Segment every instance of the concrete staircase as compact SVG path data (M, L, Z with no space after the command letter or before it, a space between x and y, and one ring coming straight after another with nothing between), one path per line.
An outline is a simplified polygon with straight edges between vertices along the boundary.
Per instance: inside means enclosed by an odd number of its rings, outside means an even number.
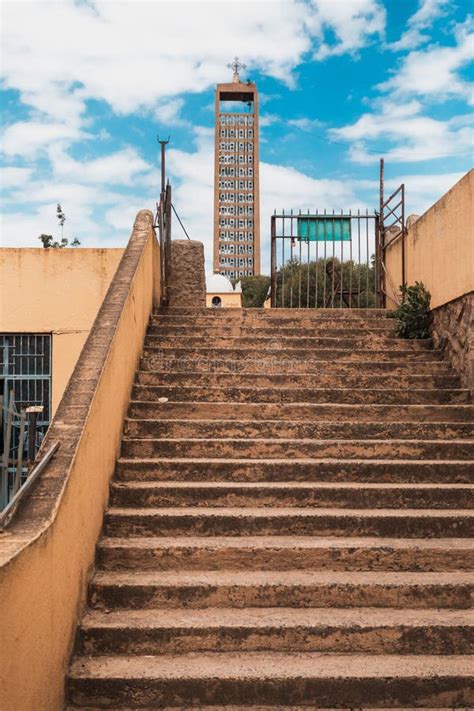
M157 709L166 707L227 709L366 708L465 708L474 706L472 681L473 619L471 603L474 576L473 519L474 407L453 373L428 342L405 342L394 338L394 323L381 311L327 310L175 310L155 314L151 321L131 403L90 589L88 606L79 629L66 687L71 708Z

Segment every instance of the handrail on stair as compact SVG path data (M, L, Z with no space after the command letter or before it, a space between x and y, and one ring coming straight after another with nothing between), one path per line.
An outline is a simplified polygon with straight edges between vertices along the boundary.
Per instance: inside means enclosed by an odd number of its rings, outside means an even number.
M26 481L15 494L0 515L0 530L4 530L13 518L20 502L24 496L47 466L56 453L60 446L60 442L58 441L51 446L33 467Z

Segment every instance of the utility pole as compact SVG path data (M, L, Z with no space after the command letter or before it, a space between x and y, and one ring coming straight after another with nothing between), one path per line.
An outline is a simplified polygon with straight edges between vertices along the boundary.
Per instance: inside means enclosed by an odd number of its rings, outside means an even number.
M166 178L165 157L165 147L170 141L170 135L167 140L160 140L158 135L157 140L161 147L161 192L164 193L166 185Z

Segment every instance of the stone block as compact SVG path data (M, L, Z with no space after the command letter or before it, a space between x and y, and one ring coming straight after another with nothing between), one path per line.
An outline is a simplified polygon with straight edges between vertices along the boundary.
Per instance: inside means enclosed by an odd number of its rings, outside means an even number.
M204 258L204 248L201 242L187 240L172 240L171 245L171 273L169 291L169 307L206 308L206 292Z

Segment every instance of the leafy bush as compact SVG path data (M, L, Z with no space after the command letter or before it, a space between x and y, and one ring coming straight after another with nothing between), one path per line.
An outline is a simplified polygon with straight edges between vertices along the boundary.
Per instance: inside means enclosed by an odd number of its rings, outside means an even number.
M400 306L390 315L399 320L397 331L399 337L411 339L424 339L430 337L430 331L431 317L429 311L431 295L421 282L416 282L413 286L400 286L401 302Z

